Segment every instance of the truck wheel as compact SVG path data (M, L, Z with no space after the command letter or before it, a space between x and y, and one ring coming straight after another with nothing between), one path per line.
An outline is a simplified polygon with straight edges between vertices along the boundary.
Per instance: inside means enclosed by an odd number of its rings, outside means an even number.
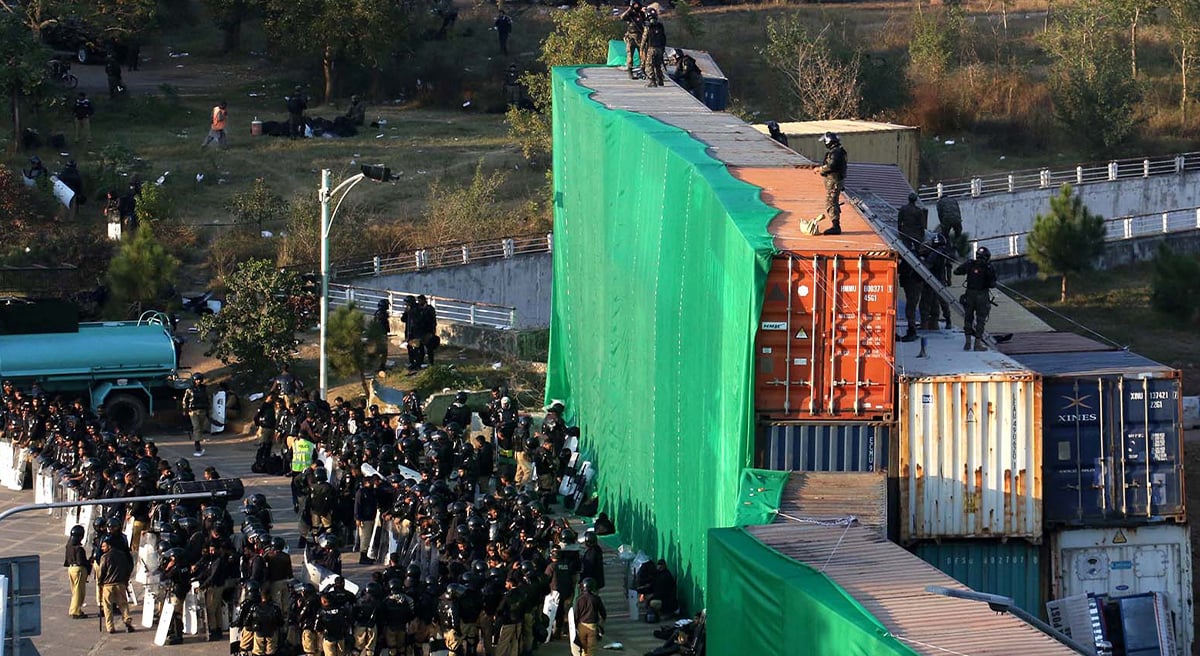
M146 419L148 412L145 402L140 398L131 394L116 394L109 397L105 405L107 416L118 426L128 432L135 432L140 430Z

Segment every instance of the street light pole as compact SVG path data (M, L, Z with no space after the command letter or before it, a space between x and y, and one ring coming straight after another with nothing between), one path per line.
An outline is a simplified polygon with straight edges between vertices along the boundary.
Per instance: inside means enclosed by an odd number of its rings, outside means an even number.
M319 196L321 207L321 227L320 266L321 290L319 320L319 395L322 400L326 400L328 387L327 368L327 328L329 297L329 281L330 269L329 242L332 223L341 204L351 188L367 176L365 172L354 175L340 183L337 187L330 189L332 175L330 169L322 169ZM331 210L331 201L340 191L341 196Z

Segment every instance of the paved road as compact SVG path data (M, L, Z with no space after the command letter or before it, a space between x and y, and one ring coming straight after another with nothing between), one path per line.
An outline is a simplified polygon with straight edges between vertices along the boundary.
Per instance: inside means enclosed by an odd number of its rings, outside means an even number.
M81 654L111 654L158 648L152 644L152 631L140 628L133 634L109 634L99 632L95 618L96 606L90 580L86 611L94 619L72 620L67 617L69 594L65 570L62 566L65 541L63 520L49 516L43 510L17 515L0 524L0 554L11 556L36 554L41 556L43 634L32 641L38 653L50 656L69 656ZM248 436L215 437L207 443L206 454L200 458L193 458L191 443L183 434L153 436L162 456L173 462L180 457L187 457L197 473L210 464L216 466L222 477L241 477L249 493L260 492L266 494L273 508L276 529L274 534L285 537L291 546L297 539L295 517L292 512L287 478L253 474L249 469L255 448ZM650 635L652 627L616 617L627 615L619 588L622 577L619 561L610 553L607 579L612 582L602 596L613 614L605 641L623 641L627 651L639 654L662 644ZM169 647L172 654L229 654L227 643L208 643L198 637L186 636L183 645ZM32 489L21 492L0 489L0 511L33 501ZM344 573L350 580L365 581L375 567L358 565L354 554L345 554ZM538 655L561 656L570 653L563 642L556 642L539 649ZM299 566L301 557L293 555L294 561ZM133 613L140 618L138 607Z

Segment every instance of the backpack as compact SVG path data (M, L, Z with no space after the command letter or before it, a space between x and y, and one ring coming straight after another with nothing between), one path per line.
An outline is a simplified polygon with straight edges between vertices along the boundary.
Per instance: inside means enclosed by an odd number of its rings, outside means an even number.
M327 483L322 482L315 485L310 492L310 511L317 514L324 514L332 510L333 504L333 491L331 486Z
M264 444L259 447L256 453L254 462L251 466L251 472L259 474L267 473L267 467L268 461L271 455L271 444Z

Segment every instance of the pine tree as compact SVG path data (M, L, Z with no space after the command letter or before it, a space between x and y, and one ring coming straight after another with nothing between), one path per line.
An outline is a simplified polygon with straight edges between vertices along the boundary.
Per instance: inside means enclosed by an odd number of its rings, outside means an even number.
M1060 302L1066 302L1068 295L1068 275L1092 269L1095 258L1104 252L1106 232L1104 218L1089 211L1079 196L1073 193L1070 185L1063 185L1058 195L1050 199L1050 212L1046 215L1038 214L1027 241L1029 256L1039 268L1039 276L1057 275L1061 276Z
M365 372L372 369L386 351L386 335L382 335L382 330L375 321L367 322L362 312L358 310L353 302L339 308L330 315L327 340L329 364L334 373L341 377L359 376L365 396L370 396Z
M124 243L118 253L110 262L107 277L113 300L120 314L125 314L128 307L136 315L140 314L145 306L160 300L168 289L174 284L180 263L178 259L171 255L154 236L152 227L148 222L135 231L132 239Z

